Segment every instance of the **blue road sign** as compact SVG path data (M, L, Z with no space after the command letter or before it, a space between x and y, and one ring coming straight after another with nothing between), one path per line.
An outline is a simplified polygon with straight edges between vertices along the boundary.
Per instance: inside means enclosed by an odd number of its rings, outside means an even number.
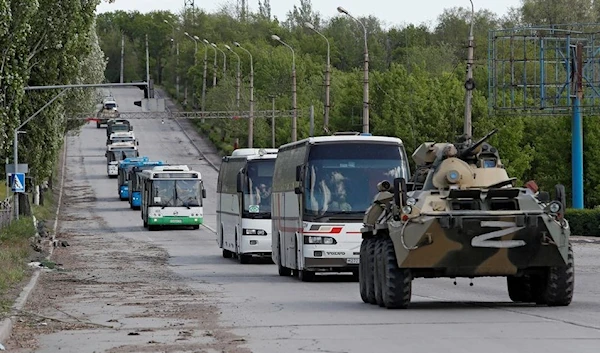
M11 174L10 179L10 184L13 192L16 192L21 193L25 192L25 173L17 173L15 174Z

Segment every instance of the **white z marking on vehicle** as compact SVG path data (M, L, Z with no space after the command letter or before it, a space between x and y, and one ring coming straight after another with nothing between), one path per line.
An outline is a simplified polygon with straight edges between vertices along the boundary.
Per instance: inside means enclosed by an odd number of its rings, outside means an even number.
M503 228L503 229L473 237L471 244L474 247L506 248L511 248L520 247L526 245L525 240L490 240L492 239L501 237L518 231L525 227L517 227L515 222L495 221L481 221L481 227L484 228L490 227L497 228Z

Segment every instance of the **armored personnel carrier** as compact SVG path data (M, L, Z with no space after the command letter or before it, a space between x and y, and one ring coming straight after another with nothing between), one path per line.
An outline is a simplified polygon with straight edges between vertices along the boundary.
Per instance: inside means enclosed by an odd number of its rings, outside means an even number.
M411 283L414 278L460 277L471 278L489 276L506 276L509 297L516 302L529 302L553 306L568 306L572 300L574 285L574 265L573 254L569 240L570 231L568 222L564 217L565 195L563 186L557 185L554 199L550 200L549 194L526 187L515 187L515 179L507 175L496 148L485 142L496 130L478 141L463 141L458 144L425 142L411 155L418 167L411 182L400 179L380 182L374 202L365 214L360 255L360 290L362 301L390 308L408 308L411 298Z

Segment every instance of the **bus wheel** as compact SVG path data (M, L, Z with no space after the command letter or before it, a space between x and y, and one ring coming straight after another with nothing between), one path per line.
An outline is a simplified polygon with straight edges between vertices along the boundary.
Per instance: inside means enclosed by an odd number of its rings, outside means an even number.
M144 219L143 223L143 227L145 228L148 228L148 224Z
M249 264L251 260L251 256L244 254L238 254L238 259L240 264Z
M312 271L303 270L299 270L298 272L298 276L301 281L304 282L313 282L315 279L316 274Z
M200 228L200 225L194 225L193 224L192 229L197 230Z
M231 258L233 254L228 250L224 249L223 248L222 254L223 258Z
M158 226L154 225L148 225L148 229L151 231L156 231L158 228Z
M291 276L292 272L293 271L289 268L283 266L281 262L282 262L281 251L280 244L280 240L278 240L277 250L279 255L278 258L277 264L278 268L278 272L280 276Z

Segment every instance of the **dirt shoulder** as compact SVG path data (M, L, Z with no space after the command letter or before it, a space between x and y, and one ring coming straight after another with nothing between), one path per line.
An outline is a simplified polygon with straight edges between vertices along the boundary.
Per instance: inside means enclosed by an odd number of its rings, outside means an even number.
M174 275L167 265L168 254L163 250L150 244L129 239L112 230L94 211L95 196L90 193L90 182L86 179L66 179L57 241L65 246L56 247L51 259L57 264L56 269L43 272L36 288L18 318L9 341L4 343L10 352L74 352L248 352L237 346L244 344L244 340L230 333L218 324L219 313L216 304L219 294L207 291L195 291L186 286L184 280ZM67 175L85 175L83 162L69 165Z

